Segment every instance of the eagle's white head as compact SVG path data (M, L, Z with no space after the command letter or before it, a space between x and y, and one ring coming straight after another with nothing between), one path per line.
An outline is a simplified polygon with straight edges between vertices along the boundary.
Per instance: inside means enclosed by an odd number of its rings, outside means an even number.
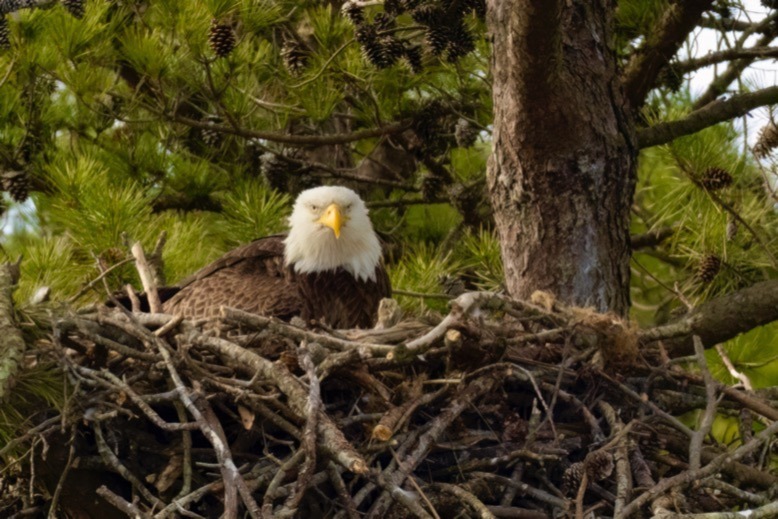
M304 191L297 197L290 219L290 230L285 242L285 265L294 265L294 271L301 273L323 272L341 267L360 280L375 280L375 272L381 257L381 247L368 216L368 210L361 198L353 190L340 186L321 186Z

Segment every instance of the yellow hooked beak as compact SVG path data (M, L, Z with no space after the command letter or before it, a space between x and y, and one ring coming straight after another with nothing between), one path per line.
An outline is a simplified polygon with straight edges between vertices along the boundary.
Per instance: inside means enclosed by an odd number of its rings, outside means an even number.
M342 224L348 219L343 216L340 206L335 203L333 203L327 207L318 222L332 229L335 235L336 239L340 237Z

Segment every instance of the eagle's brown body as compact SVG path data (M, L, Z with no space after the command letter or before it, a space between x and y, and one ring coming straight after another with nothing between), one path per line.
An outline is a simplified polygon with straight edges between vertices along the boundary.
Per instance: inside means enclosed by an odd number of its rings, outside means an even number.
M201 318L218 316L220 306L229 306L253 313L288 319L297 315L306 320L316 319L336 328L370 327L374 325L380 300L391 295L389 278L381 263L376 268L375 281L360 281L343 269L307 274L295 273L292 265L284 266L284 235L275 235L260 239L231 251L182 282L179 291L163 305L163 312L181 314L188 318Z

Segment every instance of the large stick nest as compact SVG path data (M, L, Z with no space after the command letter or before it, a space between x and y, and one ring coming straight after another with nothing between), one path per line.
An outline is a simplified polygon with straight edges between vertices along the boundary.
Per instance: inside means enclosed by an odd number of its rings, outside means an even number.
M102 308L90 313L70 313L50 318L51 333L26 355L28 363L56 362L66 375L70 387L64 410L38 413L36 426L0 451L17 462L3 471L0 516L43 513L50 507L67 517L256 517L423 518L486 517L527 518L664 515L671 516L749 508L760 514L778 513L773 497L778 478L768 471L770 441L778 425L772 403L752 393L721 386L709 376L700 344L688 363L667 362L656 334L646 335L612 316L566 307L542 295L529 304L488 293L467 293L452 301L450 314L438 322L399 320L388 304L376 330L335 331L310 323L288 323L224 308L219 322L189 322L175 316ZM736 415L744 425L738 447L713 445L709 432L715 415ZM694 428L676 417L699 409ZM753 434L753 420L768 426Z

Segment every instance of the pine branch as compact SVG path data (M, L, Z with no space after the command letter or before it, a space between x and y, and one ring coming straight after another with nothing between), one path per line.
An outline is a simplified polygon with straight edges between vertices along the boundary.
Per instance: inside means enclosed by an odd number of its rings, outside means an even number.
M706 347L729 340L743 333L778 320L778 280L769 280L758 283L746 288L703 303L680 321L641 332L641 340L648 341L669 338L664 344L671 356L676 357L692 354L694 348L692 336L698 335Z
M713 4L713 0L689 0L675 2L665 13L656 30L648 36L644 44L634 53L626 67L623 76L623 81L627 98L631 106L636 109L642 106L649 91L655 86L657 78L660 72L670 59L674 56L689 34L698 24L704 12Z
M4 15L28 8L43 8L54 4L56 0L0 0L0 15Z
M745 69L754 61L754 58L742 58L734 61L730 63L726 70L715 78L708 87L706 91L694 102L693 108L698 109L712 102L727 89L732 82L737 80ZM775 12L766 17L752 28L743 32L735 44L735 48L743 48L748 38L755 33L759 32L763 32L763 36L754 44L755 48L767 46L776 38L776 20L778 20L778 12Z
M692 134L719 123L741 116L758 107L778 103L778 85L753 92L736 95L724 100L718 100L694 111L685 118L673 121L661 123L637 131L637 137L639 148L645 148L667 143L679 137Z
M765 32L768 30L760 24L756 23L751 23L739 20L731 19L719 19L708 16L703 16L698 23L699 28L700 27L724 31L742 31Z
M277 143L297 145L333 145L349 143L365 139L400 133L410 128L412 122L408 121L394 122L381 127L364 129L351 132L316 135L299 135L284 133L252 130L238 126L215 124L208 121L202 121L175 114L166 114L168 118L175 122L181 123L191 127L229 134L252 139L261 139Z
M0 266L0 329L3 339L0 343L0 399L4 397L14 376L19 368L25 345L21 332L15 322L12 295L13 289L19 274L18 265L6 264Z
M673 66L675 71L682 74L700 69L707 66L737 59L749 58L754 59L778 57L778 47L754 47L752 48L735 48L717 52L714 52L702 57L688 60L677 64Z

